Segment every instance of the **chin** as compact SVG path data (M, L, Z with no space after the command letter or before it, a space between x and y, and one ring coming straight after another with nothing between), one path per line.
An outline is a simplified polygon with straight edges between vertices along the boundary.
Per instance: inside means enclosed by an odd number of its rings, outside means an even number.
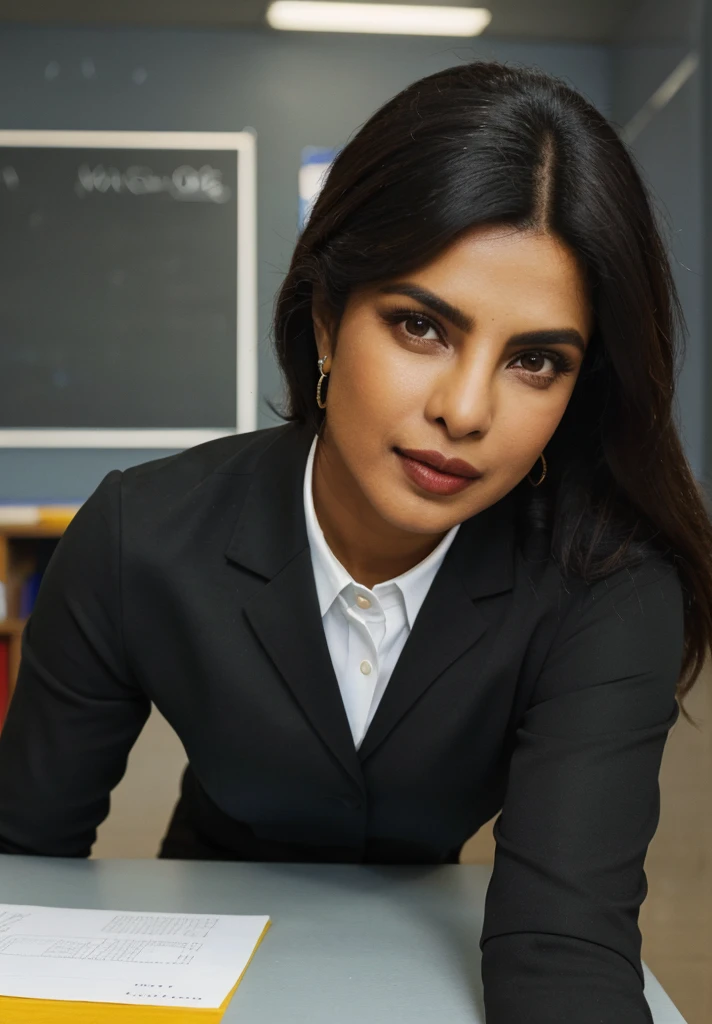
M392 526L402 531L415 534L430 535L446 531L473 513L465 513L454 518L454 509L447 510L443 507L438 511L432 508L417 508L417 504L426 505L426 501L415 499L414 503L404 501L400 506L376 509L381 517Z

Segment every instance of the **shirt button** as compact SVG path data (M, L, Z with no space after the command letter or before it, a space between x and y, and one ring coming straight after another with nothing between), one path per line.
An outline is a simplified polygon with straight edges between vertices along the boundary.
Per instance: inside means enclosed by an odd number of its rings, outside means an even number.
M357 810L361 808L362 804L361 800L355 797L340 797L339 800L342 805L350 809Z
M370 607L371 603L369 599L361 595L357 595L356 600L359 607L366 609Z
M367 675L371 673L372 667L371 662L365 660L360 663L360 670L362 674Z

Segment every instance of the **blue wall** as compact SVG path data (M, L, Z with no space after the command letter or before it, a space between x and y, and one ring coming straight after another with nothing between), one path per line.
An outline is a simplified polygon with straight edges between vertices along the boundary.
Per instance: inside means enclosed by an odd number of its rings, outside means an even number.
M673 272L686 317L688 333L677 385L677 419L689 461L697 479L704 482L706 450L705 411L707 404L707 376L705 292L703 281L704 240L703 205L703 74L707 57L704 53L700 67L652 118L630 144L657 208L658 218L672 258ZM707 5L700 0L679 0L674 6L667 0L639 0L619 29L619 42L612 50L612 88L614 119L625 125L642 107L686 56L700 47L703 14Z
M303 145L341 146L377 107L414 79L477 56L537 66L567 79L606 114L611 115L611 52L604 46L519 43L486 38L469 43L401 37L334 36L262 32L192 32L157 30L51 30L21 27L3 30L0 36L0 128L179 130L238 130L251 125L258 133L258 259L261 427L277 422L262 399L280 397L279 375L270 349L269 326L274 294L287 268L297 231L297 176ZM167 451L0 450L0 501L85 500L106 472L166 455ZM92 60L96 74L88 78L82 73L82 61ZM44 71L52 61L59 65L59 75L48 79Z

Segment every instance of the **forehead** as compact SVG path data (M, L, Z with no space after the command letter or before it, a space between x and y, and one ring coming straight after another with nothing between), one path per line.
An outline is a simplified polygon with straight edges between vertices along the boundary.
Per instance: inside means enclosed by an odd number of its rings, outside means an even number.
M518 229L507 225L483 225L469 229L457 238L421 270L426 273L440 275L454 272L473 277L500 276L511 282L526 283L526 279L563 286L583 284L585 275L578 257L565 243L554 235Z
M585 330L590 320L590 304L584 270L576 254L563 242L554 235L522 230L506 225L484 225L467 230L424 266L405 275L409 281L423 285L477 318L490 312L499 316L505 310L535 317L571 320Z

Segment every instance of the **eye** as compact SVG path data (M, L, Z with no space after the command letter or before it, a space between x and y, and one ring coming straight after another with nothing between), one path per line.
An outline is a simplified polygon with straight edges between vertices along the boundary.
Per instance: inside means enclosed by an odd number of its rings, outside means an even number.
M437 340L439 337L437 330L429 319L421 315L415 315L403 321L403 325L407 333L424 340ZM432 337L427 337L429 333Z
M549 350L532 350L519 355L515 362L523 362L522 368L530 377L539 379L544 385L552 382L562 375L571 372L573 365L568 358L561 353ZM541 363L551 363L551 369L546 372L541 372Z
M416 343L438 341L443 339L443 332L433 319L416 310L396 309L382 314L383 320L388 324L397 328L397 332L403 337Z

